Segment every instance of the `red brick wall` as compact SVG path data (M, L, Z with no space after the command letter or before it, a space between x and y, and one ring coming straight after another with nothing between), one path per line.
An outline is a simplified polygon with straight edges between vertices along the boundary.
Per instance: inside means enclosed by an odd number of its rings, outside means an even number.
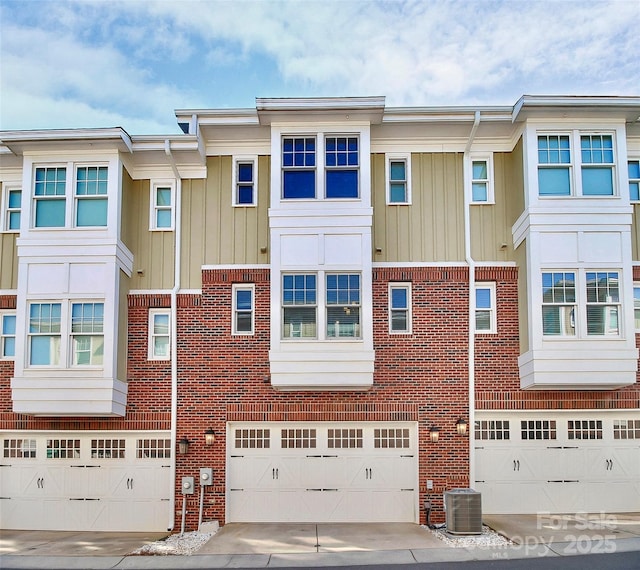
M441 493L450 487L468 487L468 438L455 434L455 422L460 417L468 418L467 343L468 286L466 269L431 268L418 270L375 270L373 287L375 370L373 388L365 392L275 392L269 382L269 360L270 289L268 270L204 270L202 297L180 307L178 328L180 368L178 438L186 437L193 442L188 455L178 455L177 482L185 475L197 475L201 466L213 467L215 484L205 495L204 518L224 521L225 511L225 425L228 420L298 420L315 421L343 419L382 420L406 419L419 422L419 479L421 504L426 495L426 479L433 480L434 522L443 520ZM388 280L413 281L413 334L404 336L388 334ZM231 336L231 285L238 282L255 283L256 305L256 328L254 336ZM200 498L194 495L187 502L187 528L196 528ZM218 436L214 447L205 447L203 432L211 426ZM428 442L428 429L432 424L441 427L440 440L436 445ZM182 498L176 502L176 526L180 523Z

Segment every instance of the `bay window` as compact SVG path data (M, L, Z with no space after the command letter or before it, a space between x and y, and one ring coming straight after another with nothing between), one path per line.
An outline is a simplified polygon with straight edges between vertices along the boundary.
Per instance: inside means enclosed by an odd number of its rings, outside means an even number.
M360 337L360 276L356 274L327 274L326 279L327 326L326 333L327 338L351 337L356 338Z
M30 307L28 332L29 336L29 363L33 366L57 366L60 362L61 320L61 303L32 303Z
M587 297L586 301L587 317L587 335L610 335L617 336L619 332L620 301L618 276L618 272L586 272L586 285Z
M312 137L283 137L282 142L283 195L284 199L310 199L316 197L316 139Z
M107 167L82 166L77 168L76 173L76 227L95 227L107 225Z
M574 336L576 332L575 327L576 291L575 272L551 272L542 274L542 311L543 335L568 336Z
M71 327L73 356L72 364L79 366L97 366L102 365L104 352L104 303L72 303Z
M325 193L326 198L358 198L359 156L358 145L358 136L338 137L330 136L325 138L325 172L326 176Z
M284 274L282 284L283 322L283 337L288 338L316 338L317 292L317 278L315 274Z

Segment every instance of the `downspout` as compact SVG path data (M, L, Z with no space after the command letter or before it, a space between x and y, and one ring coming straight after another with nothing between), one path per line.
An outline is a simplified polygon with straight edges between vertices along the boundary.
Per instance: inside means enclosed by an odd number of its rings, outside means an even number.
M181 265L181 204L182 182L168 138L165 142L165 152L168 158L176 180L175 214L174 229L174 285L171 291L170 326L171 380L171 421L170 436L171 440L170 485L170 516L167 530L172 531L174 527L175 511L175 485L177 466L176 468L177 430L177 406L178 384L177 349L177 295L181 285L180 269Z
M464 153L463 160L464 175L463 179L464 187L464 217L465 239L465 257L469 270L469 287L468 358L469 417L468 421L469 443L469 487L475 480L475 456L474 452L475 444L475 335L475 263L471 251L471 231L470 208L472 193L472 168L470 152L481 119L479 111L475 111L474 121Z

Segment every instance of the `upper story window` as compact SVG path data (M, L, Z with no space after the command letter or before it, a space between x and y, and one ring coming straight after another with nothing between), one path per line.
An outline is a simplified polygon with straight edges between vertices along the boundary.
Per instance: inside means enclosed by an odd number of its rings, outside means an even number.
M326 176L325 193L326 198L357 198L359 194L358 184L359 170L358 172L359 162L358 137L354 136L343 136L339 137L329 136L325 138L325 172Z
M402 334L411 333L411 283L389 283L389 332L393 334Z
M104 353L104 304L100 302L32 302L29 306L28 343L28 361L30 366L74 366L85 367L102 365ZM68 353L70 361L66 361Z
M21 216L21 201L22 195L21 188L9 185L5 185L2 201L3 215L0 221L0 230L7 232L17 232L20 230Z
M232 334L237 335L250 335L254 333L254 285L233 285L233 317Z
M317 276L313 274L284 274L283 279L282 298L283 310L283 338L316 338L317 292Z
M359 198L360 156L360 136L325 134L316 135L282 136L282 199L344 199Z
M284 199L310 199L316 197L316 137L283 137L282 142L283 195Z
M173 182L151 181L151 196L150 229L160 231L169 231L173 230L174 224L174 198L175 194Z
M233 202L234 206L255 206L257 201L257 158L242 158L238 157L234 159L234 179Z
M103 227L107 226L108 192L108 168L104 166L76 166L73 180L69 179L67 167L58 166L37 167L35 171L34 190L33 194L34 200L33 226L37 228L65 228L73 224L74 227ZM73 200L67 199L73 194Z
M496 298L496 290L495 283L476 283L475 288L475 329L476 333L495 333L497 329Z
M148 329L149 333L148 352L148 360L170 360L170 311L167 309L151 309L149 312L149 322Z
M107 195L108 173L107 167L83 166L76 169L76 227L98 227L107 225Z
M615 271L567 271L565 272L543 272L542 277L542 313L543 335L548 336L619 336L620 332L619 316L621 312L619 285L619 273Z
M411 203L410 166L410 155L387 155L386 160L386 169L385 167L387 186L387 204L397 204L402 205Z
M633 160L628 162L629 193L631 201L640 201L640 160Z
M14 311L9 312L0 312L0 359L13 359L15 355L16 316Z
M566 134L550 134L538 135L538 190L540 196L611 196L615 195L614 174L615 158L612 134L587 134L574 131ZM579 146L579 152L574 153L573 148Z
M633 287L634 303L634 308L635 326L636 332L640 331L640 283L635 282Z
M490 157L472 157L472 177L471 184L472 190L471 203L480 204L494 203L493 165Z

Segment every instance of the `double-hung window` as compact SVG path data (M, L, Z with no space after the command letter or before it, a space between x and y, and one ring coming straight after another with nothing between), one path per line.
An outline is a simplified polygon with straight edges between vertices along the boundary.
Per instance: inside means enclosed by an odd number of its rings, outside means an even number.
M173 230L174 224L174 197L175 195L173 182L152 181L151 186L151 198L150 229L160 231L169 231Z
M409 204L411 200L410 169L410 155L387 155L385 170L387 185L387 204L391 205L395 204L402 205Z
M497 328L496 297L496 290L495 283L476 283L475 288L475 329L476 333L495 333Z
M167 309L151 309L149 312L149 320L148 331L149 329L148 356L148 360L170 360L170 311Z
M21 214L21 201L22 193L20 188L6 185L3 200L3 218L0 224L0 229L7 232L17 232L20 230Z
M234 183L233 202L234 206L255 206L257 197L257 158L234 158Z
M15 356L16 320L15 312L0 312L0 359L13 359Z
M72 303L71 312L71 329L73 357L71 362L75 366L99 366L103 365L104 347L104 303L85 302L83 303Z
M284 274L282 282L283 310L283 338L317 338L317 274Z
M360 317L361 291L359 274L340 274L326 274L326 299L327 323L326 334L327 338L351 337L360 338Z
M107 199L108 169L106 166L79 166L76 170L76 227L102 227L107 225L107 207L108 203Z
M619 292L619 280L617 272L606 272L595 271L586 273L586 293L587 335L610 335L617 336L619 332L620 299Z
M628 162L629 195L632 202L640 201L640 160L633 160Z
M538 179L540 196L571 196L571 160L570 139L569 135L539 135L538 140Z
M575 336L576 332L575 320L576 312L576 280L574 272L544 272L542 276L542 314L543 334L557 336Z
M404 334L411 333L411 283L389 283L389 332L392 334Z
M29 365L34 366L56 366L60 364L61 324L61 303L31 303L29 310L29 324L28 328L29 344Z
M65 227L66 219L66 167L41 167L36 168L34 190L35 210L34 225L39 228L52 227Z
M359 194L358 186L359 170L358 136L328 136L324 139L325 145L325 198L357 198Z
M300 136L301 137L282 137L283 199L312 199L316 197L316 137Z
M250 335L254 333L254 285L233 285L233 315L232 334L237 335Z
M477 157L472 157L471 164L471 203L480 204L494 203L493 167L492 156L479 156Z
M633 287L634 307L634 312L635 328L636 332L640 332L640 283L636 282Z
M613 140L611 135L582 135L580 138L581 142L582 182L582 195L587 196L610 196L614 194L613 170L614 166Z

